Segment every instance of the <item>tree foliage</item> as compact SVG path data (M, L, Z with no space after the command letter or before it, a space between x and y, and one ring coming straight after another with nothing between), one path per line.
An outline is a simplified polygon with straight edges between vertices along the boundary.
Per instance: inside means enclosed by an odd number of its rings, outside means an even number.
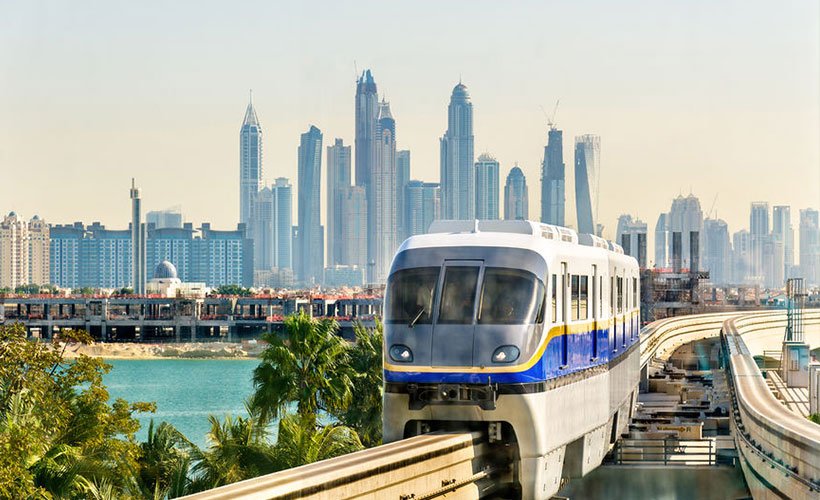
M121 399L108 404L108 395L101 378L112 368L100 359L82 355L70 362L62 357L70 343L90 343L92 338L84 331L64 331L53 345L27 341L22 325L0 326L0 498L31 499L63 498L68 499L87 498L94 487L100 492L109 488L120 498L132 498L129 479L141 452L133 437L140 425L134 416L135 412L154 411L155 405L147 403L129 403Z
M231 284L229 285L222 285L216 289L214 293L217 295L237 296L244 297L251 296L252 294L251 290L235 284Z
M301 311L298 315L289 316L285 321L286 341L274 333L264 335L263 339L269 343L262 355L262 361L254 371L253 378L255 391L251 403L264 422L280 417L290 403L295 402L299 414L304 416L329 413L343 409L351 399L352 372L349 362L347 342L337 334L338 324L333 320L312 318Z

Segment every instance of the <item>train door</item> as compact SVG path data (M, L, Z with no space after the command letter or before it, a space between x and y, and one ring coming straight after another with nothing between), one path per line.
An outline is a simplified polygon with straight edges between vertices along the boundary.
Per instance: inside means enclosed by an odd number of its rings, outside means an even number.
M570 285L570 278L569 276L566 262L561 262L561 271L562 275L561 280L561 316L562 325L561 340L561 361L560 368L563 369L567 367L568 363L568 326L567 324L569 319L568 314L569 306L568 293L568 289Z
M591 294L592 300L592 346L591 359L594 360L598 358L598 320L599 316L598 309L598 274L597 265L592 265L592 272Z
M453 260L444 262L443 279L440 286L438 312L433 329L431 353L432 357L432 366L473 366L474 323L478 282L483 271L483 260Z

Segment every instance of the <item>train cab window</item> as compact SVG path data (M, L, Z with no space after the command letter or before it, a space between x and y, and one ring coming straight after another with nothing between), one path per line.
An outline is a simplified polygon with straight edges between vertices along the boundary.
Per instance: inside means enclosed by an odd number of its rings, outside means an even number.
M588 276L580 276L579 291L579 299L580 319L588 319Z
M480 268L476 266L448 266L445 273L438 322L445 324L472 324L474 315L475 293Z
M571 320L579 320L579 275L571 275Z
M386 323L410 323L415 319L414 324L432 324L432 310L440 269L439 267L403 269L390 276L387 295L386 314Z
M519 269L497 268L486 268L480 295L478 324L532 324L536 322L539 311L543 307L544 295L543 283L533 273Z
M552 313L552 323L558 323L557 306L557 275L553 274L551 278L551 291Z

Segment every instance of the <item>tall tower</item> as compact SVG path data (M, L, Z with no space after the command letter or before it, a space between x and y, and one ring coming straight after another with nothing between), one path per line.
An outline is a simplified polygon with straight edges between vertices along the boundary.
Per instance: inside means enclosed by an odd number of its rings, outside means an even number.
M600 137L595 135L583 135L575 138L575 184L577 220L579 233L595 234L597 215L600 167Z
M405 218L406 210L405 194L405 189L410 180L410 150L401 150L396 153L396 195L397 231L397 245L408 237L407 222Z
M565 165L563 160L562 137L562 131L551 125L548 134L548 143L546 147L542 167L541 222L561 226L565 226Z
M345 223L342 207L346 189L351 185L351 146L344 146L342 139L336 138L333 146L327 146L327 216L326 220L327 228L327 261L329 267L342 264L342 243L343 227Z
M396 160L395 121L391 113L389 103L383 100L380 104L376 132L376 161L368 192L368 262L374 264L368 266L367 282L371 283L382 282L386 280L392 258L396 248L396 231L397 227L396 206Z
M752 202L750 212L750 246L751 268L751 276L757 281L763 284L765 273L764 265L765 261L764 254L764 248L768 242L770 235L769 210L768 202Z
M298 281L303 284L310 285L321 281L324 265L323 230L320 221L321 166L322 144L322 133L317 127L311 126L308 132L301 135L301 141L298 151L298 224L296 258L297 262L296 275Z
M504 220L528 220L528 190L525 177L522 171L516 164L510 171L506 179L504 198L505 207L504 212Z
M145 272L146 264L146 258L145 247L146 231L145 226L142 222L141 197L141 190L135 186L135 179L132 178L132 185L130 191L130 196L132 203L131 243L132 257L132 286L136 294L145 294L146 278Z
M253 203L255 194L262 188L262 131L251 99L247 107L240 132L240 167L239 171L240 199L240 217L239 222L252 229L253 211Z
M448 109L448 129L440 140L440 168L442 213L443 219L475 219L475 188L473 114L471 99L466 86L460 82L453 89Z
M480 155L475 163L475 216L477 219L490 220L495 220L499 219L499 172L500 166L498 161L488 153L485 153Z
M370 180L375 163L375 146L376 126L379 110L377 87L369 69L363 72L357 83L355 102L355 185L366 187Z

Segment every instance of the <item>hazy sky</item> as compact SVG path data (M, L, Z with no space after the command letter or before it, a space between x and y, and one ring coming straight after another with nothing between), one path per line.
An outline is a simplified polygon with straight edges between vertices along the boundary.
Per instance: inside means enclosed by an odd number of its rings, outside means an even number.
M439 139L446 127L446 105L460 74L473 97L476 155L488 151L502 162L501 184L516 161L528 179L531 219L540 215L540 165L546 140L545 114L561 99L556 121L564 133L564 157L567 168L568 222L574 223L573 137L589 132L602 136L601 220L611 238L618 214L630 213L647 221L652 232L658 214L669 209L673 196L694 192L707 212L716 196L715 211L734 231L748 225L751 200L792 205L796 230L798 208L820 205L820 10L818 1L642 1L290 2L0 1L0 6L0 211L15 210L28 218L35 213L53 223L98 221L122 229L129 220L129 178L136 176L148 210L181 204L187 220L234 228L238 215L239 129L251 87L264 134L263 168L267 181L286 176L296 185L298 135L314 124L323 131L325 146L338 137L353 143L356 69L371 68L380 92L391 102L399 149L411 149L412 178L439 181Z

